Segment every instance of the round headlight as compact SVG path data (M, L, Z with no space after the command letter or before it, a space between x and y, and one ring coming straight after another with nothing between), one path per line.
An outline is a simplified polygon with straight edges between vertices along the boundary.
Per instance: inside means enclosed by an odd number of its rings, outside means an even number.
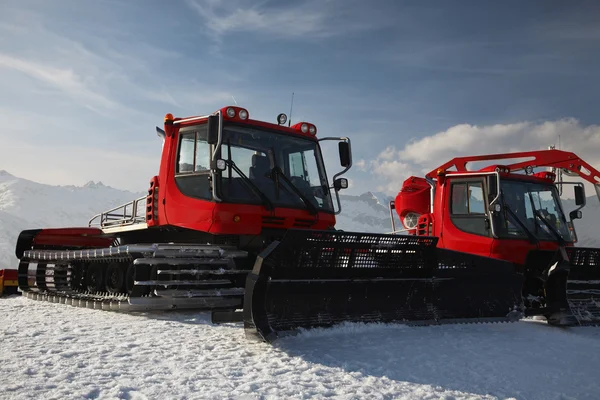
M403 222L403 225L408 229L413 229L417 227L418 223L419 214L412 212L410 212L405 215Z
M309 131L311 135L315 135L316 133L316 127L313 125L312 125L309 127Z
M248 118L248 112L245 110L243 109L239 111L239 118L243 120L244 120Z
M308 129L308 125L305 123L304 122L301 126L301 129L302 133L307 133L309 128Z
M235 110L233 108L229 108L225 111L227 112L227 116L231 118L235 117Z

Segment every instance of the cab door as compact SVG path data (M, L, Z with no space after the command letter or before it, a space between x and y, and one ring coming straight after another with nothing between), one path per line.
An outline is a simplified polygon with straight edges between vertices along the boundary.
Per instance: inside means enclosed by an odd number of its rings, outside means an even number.
M446 206L443 214L442 241L444 248L489 257L493 241L488 214L488 195L484 177L476 178L452 178L447 181L445 187Z

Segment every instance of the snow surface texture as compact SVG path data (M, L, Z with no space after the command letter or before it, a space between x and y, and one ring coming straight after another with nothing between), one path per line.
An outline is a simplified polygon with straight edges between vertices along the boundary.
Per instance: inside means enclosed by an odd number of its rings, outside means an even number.
M63 304L37 302L21 297L0 299L0 398L21 399L111 398L138 399L244 398L253 399L311 398L376 399L520 399L528 400L577 399L597 399L600 392L600 328L557 329L535 321L501 324L484 324L413 327L397 324L347 324L326 330L317 329L281 339L272 345L246 339L241 323L212 326L208 314L192 312L153 313L133 315L71 307Z

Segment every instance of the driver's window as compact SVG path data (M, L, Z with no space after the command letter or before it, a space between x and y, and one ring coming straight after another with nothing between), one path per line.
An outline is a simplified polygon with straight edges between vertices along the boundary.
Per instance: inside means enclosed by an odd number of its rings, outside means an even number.
M206 139L205 133L195 132L181 134L181 138L177 166L177 174L200 172L208 172L210 163L210 149Z
M450 187L451 194L450 209L451 219L453 223L457 228L466 232L485 236L489 236L490 232L486 218L485 210L483 181L466 181L464 182L453 182Z
M212 198L210 180L209 182L210 170L210 146L207 142L206 135L206 125L202 125L194 128L185 128L180 132L179 151L177 156L175 180L178 188L186 196L208 200Z

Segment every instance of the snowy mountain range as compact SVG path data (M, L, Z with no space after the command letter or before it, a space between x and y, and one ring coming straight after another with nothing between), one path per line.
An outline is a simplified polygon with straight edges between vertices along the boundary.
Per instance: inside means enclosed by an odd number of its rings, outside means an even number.
M91 217L100 212L125 203L145 195L145 193L138 193L117 189L91 181L82 186L55 186L39 183L16 177L5 171L0 171L0 266L16 266L14 250L17 237L21 230L45 227L86 226ZM358 196L341 194L342 212L337 217L337 228L342 230L382 233L391 232L391 226L388 205L393 198L383 193L367 192ZM575 222L580 246L600 246L598 235L593 233L600 224L600 204L596 198L590 197L584 211L584 218ZM574 208L573 202L565 200L565 212Z

